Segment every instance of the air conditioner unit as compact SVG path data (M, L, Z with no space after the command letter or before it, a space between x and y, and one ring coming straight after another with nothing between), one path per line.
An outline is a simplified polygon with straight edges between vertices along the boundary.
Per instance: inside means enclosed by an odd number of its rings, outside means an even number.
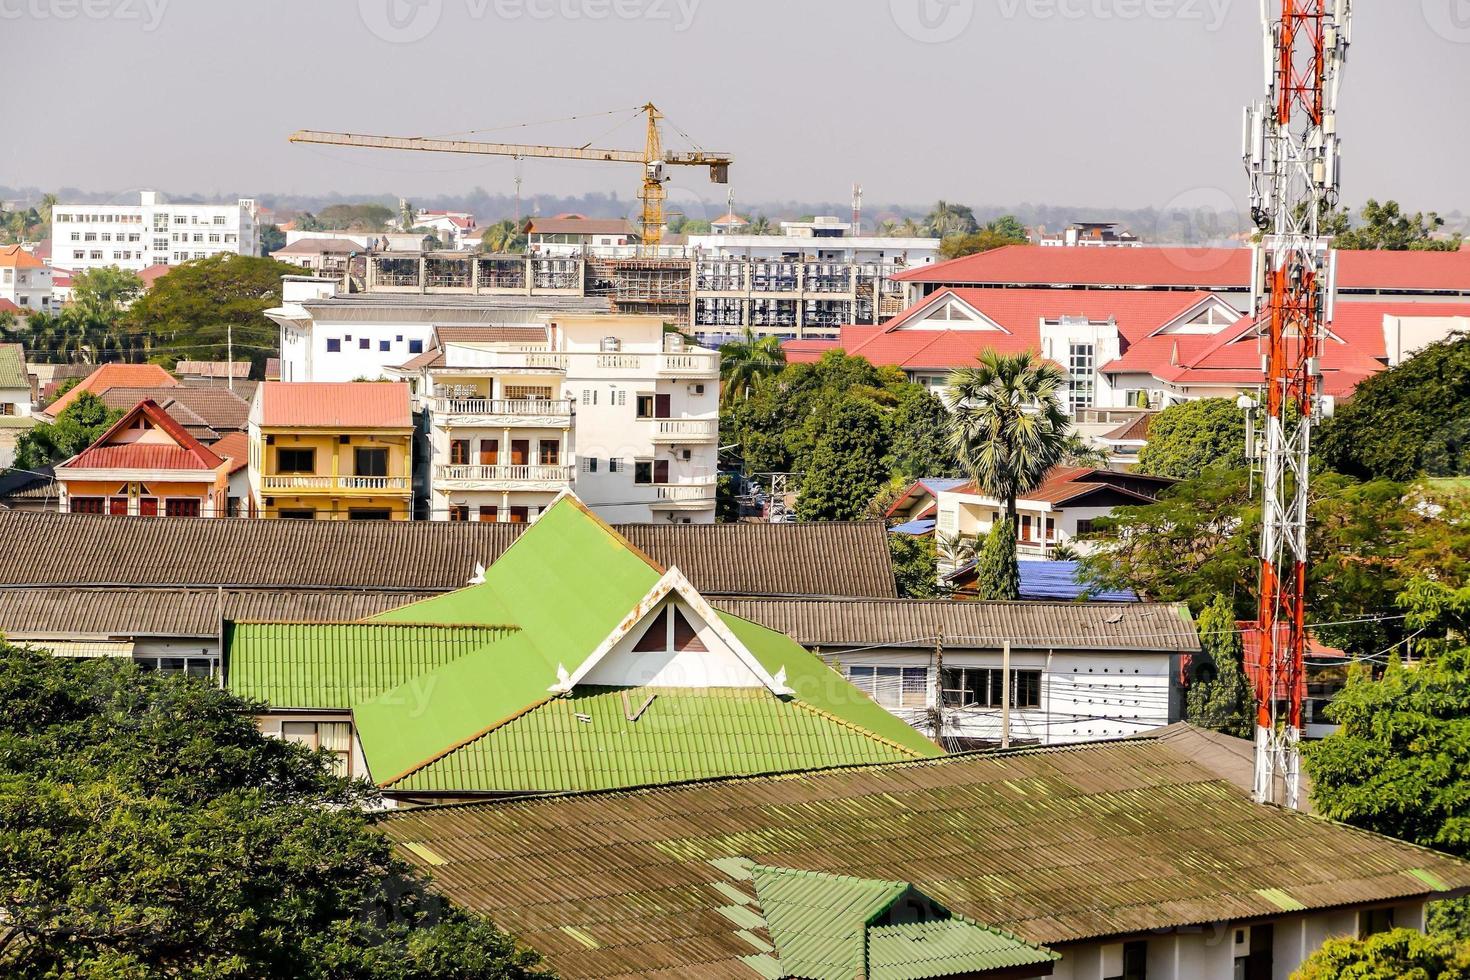
M686 461L690 460L692 457L692 450L686 448L680 451L680 459Z
M697 383L688 385L688 392L693 395L702 395L705 393L706 387L704 383Z

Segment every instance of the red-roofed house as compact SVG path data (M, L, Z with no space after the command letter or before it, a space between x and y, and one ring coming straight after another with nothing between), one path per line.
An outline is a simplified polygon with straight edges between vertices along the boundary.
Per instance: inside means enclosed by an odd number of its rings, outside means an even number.
M637 244L642 239L626 219L594 219L576 214L564 214L553 217L531 219L526 228L529 252L547 255L574 256L593 248L602 248Z
M255 392L249 423L250 484L256 513L266 518L400 520L412 519L412 441L414 429L408 384L380 382L262 382Z
M1304 715L1303 735L1310 738L1324 738L1339 727L1326 717L1325 709L1346 685L1349 660L1346 651L1326 645L1309 633L1304 657L1305 669L1303 676L1297 679L1297 686L1303 699ZM1238 621L1237 626L1241 632L1244 671L1251 690L1255 692L1260 670L1258 661L1261 634L1254 621ZM1285 677L1276 677L1273 684L1273 697L1281 714L1285 715L1289 686Z
M229 463L210 448L206 447L152 400L144 400L131 409L90 447L55 467L55 478L61 490L61 508L67 512L120 516L219 517L227 515Z
M179 382L164 368L155 364L132 364L112 363L102 365L38 413L44 421L52 421L85 391L100 395L113 388L154 388L179 386Z
M1059 466L1034 490L1017 499L1017 553L1030 557L1049 557L1058 545L1067 544L1082 552L1087 546L1076 539L1092 531L1092 522L1110 514L1115 507L1149 503L1176 481L1136 473L1081 467ZM958 535L968 537L987 534L1003 516L1004 502L980 491L972 482L939 492L936 529L941 540ZM941 574L951 572L941 557Z
M8 301L24 315L38 310L49 312L54 306L52 271L43 261L17 244L0 246L0 300Z

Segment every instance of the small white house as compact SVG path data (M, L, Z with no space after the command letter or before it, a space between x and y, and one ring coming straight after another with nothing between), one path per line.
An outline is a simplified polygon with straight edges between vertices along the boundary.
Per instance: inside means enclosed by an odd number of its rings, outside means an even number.
M52 271L44 262L18 245L0 246L0 308L23 315L36 311L50 312L54 305Z

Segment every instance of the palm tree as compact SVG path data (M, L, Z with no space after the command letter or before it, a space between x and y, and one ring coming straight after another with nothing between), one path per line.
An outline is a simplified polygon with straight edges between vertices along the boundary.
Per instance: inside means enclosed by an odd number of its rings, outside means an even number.
M940 200L925 218L925 226L931 236L942 238L954 235L971 234L979 228L971 207Z
M957 533L951 534L939 534L936 544L938 556L941 562L953 570L957 570L974 562L978 556L980 543L976 536Z
M925 237L925 228L918 223L913 217L907 217L902 223L898 225L896 232L896 237L909 238Z
M770 219L764 215L760 215L751 219L749 226L745 231L746 234L753 235L768 235L773 234L774 226Z
M1017 497L1038 487L1050 469L1064 458L1070 426L1059 397L1067 378L1059 365L1042 360L1030 351L1006 356L987 349L981 356L979 366L955 370L949 377L949 400L953 408L950 420L950 446L985 493L1004 502L1007 520L1015 521Z
M1107 446L1094 443L1074 431L1068 434L1064 444L1062 461L1068 465L1101 469L1107 468L1111 460L1112 452Z
M898 223L891 219L883 219L877 226L874 233L876 237L896 237L899 227Z
M526 237L512 219L504 219L488 227L482 235L482 243L487 251L494 254L503 254L523 252L526 244Z
M726 407L748 396L750 389L761 379L775 375L785 367L785 354L779 338L773 335L757 336L750 327L746 327L740 340L727 343L721 347L721 400Z

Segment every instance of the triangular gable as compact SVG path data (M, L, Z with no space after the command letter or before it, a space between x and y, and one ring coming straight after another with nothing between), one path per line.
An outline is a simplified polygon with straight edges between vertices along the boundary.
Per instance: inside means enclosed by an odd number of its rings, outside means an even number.
M88 448L62 465L71 468L87 468L89 454L100 459L103 454L99 451L118 446L155 446L180 450L188 460L201 469L215 469L223 464L224 460L201 443L154 401L149 399L140 402L122 416Z
M1226 331L1241 320L1240 312L1217 296L1206 296L1171 318L1146 336L1183 335L1216 335Z
M951 290L941 290L903 313L888 323L883 332L888 333L917 329L996 332L1010 334L1005 328Z
M551 686L551 693L566 693L581 685L620 687L672 687L685 688L762 686L779 697L795 693L786 685L784 664L773 675L737 637L676 567L667 572L620 623L577 668ZM676 635L681 617L695 632L694 643L677 643L677 635L668 636L669 644L642 643L651 630L664 629Z

